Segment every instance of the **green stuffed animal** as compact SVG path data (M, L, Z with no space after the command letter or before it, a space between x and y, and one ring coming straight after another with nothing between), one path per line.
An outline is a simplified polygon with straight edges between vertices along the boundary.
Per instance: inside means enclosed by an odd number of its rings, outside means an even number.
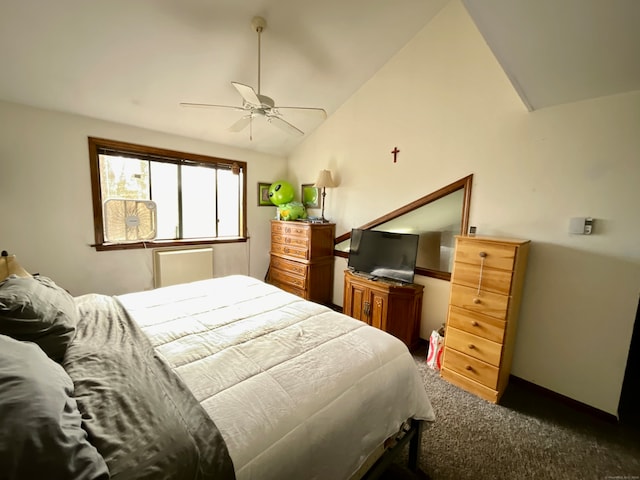
M306 219L307 215L306 210L304 206L301 202L289 202L284 204L277 206L279 212L279 216L281 220L289 220Z

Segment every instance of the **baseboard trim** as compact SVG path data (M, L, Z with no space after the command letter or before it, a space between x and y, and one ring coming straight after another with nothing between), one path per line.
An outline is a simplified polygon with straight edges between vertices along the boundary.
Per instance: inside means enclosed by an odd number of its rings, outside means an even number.
M516 376L510 374L510 381L517 384L521 385L538 393L552 398L569 406L579 411L583 412L610 423L618 423L618 418L614 415L561 394Z
M584 412L609 423L615 424L619 423L618 417L614 415L561 394L516 376L510 374L510 381L516 383L543 395L547 396L565 404L576 410ZM427 339L419 338L419 347L429 347L429 342ZM333 304L334 310L338 311L342 311L342 307Z

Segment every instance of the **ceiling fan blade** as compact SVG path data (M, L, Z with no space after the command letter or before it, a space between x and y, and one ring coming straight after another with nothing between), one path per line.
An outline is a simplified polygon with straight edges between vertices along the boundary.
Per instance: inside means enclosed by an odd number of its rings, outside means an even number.
M209 108L213 107L216 108L225 108L232 109L240 111L245 111L242 107L226 105L210 104L196 103L182 102L181 101L180 106L186 107Z
M252 87L239 83L235 82L231 82L232 84L238 91L244 100L246 102L252 105L260 106L262 103L254 89Z
M233 132L239 132L245 128L251 122L252 116L250 115L245 115L238 120L228 128L228 131Z
M290 123L277 116L268 116L267 118L268 122L289 133L297 135L304 135L304 132L299 129Z
M321 108L307 107L290 107L284 106L286 107L276 106L278 107L274 107L274 109L279 110L297 110L313 112L321 113L324 119L328 118L327 117L327 114L325 110Z

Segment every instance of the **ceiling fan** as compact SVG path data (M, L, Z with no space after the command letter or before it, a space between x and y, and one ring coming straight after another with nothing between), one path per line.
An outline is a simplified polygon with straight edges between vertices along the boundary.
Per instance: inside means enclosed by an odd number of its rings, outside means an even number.
M260 86L261 74L261 34L266 26L266 19L257 16L252 19L251 26L257 32L258 40L258 85L257 92L250 86L236 82L231 82L242 98L242 106L238 106L183 102L179 105L186 107L221 108L231 109L246 112L243 116L227 129L232 132L239 132L248 126L252 128L252 123L255 118L263 117L271 124L289 133L296 135L305 135L302 130L282 118L282 110L294 110L321 114L324 120L327 112L322 108L306 107L289 107L277 106L272 98L261 94ZM250 130L250 140L253 134Z

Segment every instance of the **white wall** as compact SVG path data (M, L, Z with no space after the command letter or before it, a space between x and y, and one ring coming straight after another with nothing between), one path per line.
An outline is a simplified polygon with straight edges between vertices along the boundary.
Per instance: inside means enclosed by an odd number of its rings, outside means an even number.
M450 2L416 37L296 150L289 160L290 175L305 183L324 167L332 170L341 185L328 191L325 216L336 222L339 235L469 174L474 173L470 220L481 235L498 235L532 239L532 244L512 373L527 380L610 413L616 414L640 286L640 91L528 113L459 0ZM426 284L421 334L424 339L445 320L449 282L420 277L416 281ZM593 236L572 236L567 233L570 216L593 216L596 220ZM337 259L333 302L342 304L342 271L346 265L343 259ZM400 150L396 164L390 152L396 145Z
M469 174L474 173L471 220L481 234L528 238L533 240L513 366L513 374L610 413L616 413L640 286L640 92L527 112L459 0L453 0L415 38L298 148L286 163L284 159L82 117L0 102L0 248L15 253L28 270L48 275L77 295L89 292L115 294L151 288L151 252L141 251L97 252L89 245L94 242L87 139L92 136L247 161L249 245L215 246L214 256L235 261L217 263L226 270L247 260L251 276L262 279L268 266L269 224L275 209L257 207L256 182L287 178L295 185L314 182L319 169L330 168L341 185L328 191L325 215L336 222L339 235ZM421 332L424 339L445 320L449 283L421 276L416 281L426 284ZM567 234L569 217L589 215L596 219L594 236L584 237ZM341 305L343 259L337 259L333 301ZM396 164L390 152L396 145L400 150Z
M152 288L152 251L138 250L97 252L90 244L94 243L93 217L87 136L91 136L175 150L239 160L247 162L248 215L249 244L223 244L214 246L214 275L244 272L262 280L267 270L270 238L269 219L275 216L275 208L257 207L257 181L273 181L286 173L286 160L281 158L68 114L54 112L0 102L0 204L3 208L0 223L0 248L16 255L26 269L50 277L76 295L92 292L108 294L116 294Z

